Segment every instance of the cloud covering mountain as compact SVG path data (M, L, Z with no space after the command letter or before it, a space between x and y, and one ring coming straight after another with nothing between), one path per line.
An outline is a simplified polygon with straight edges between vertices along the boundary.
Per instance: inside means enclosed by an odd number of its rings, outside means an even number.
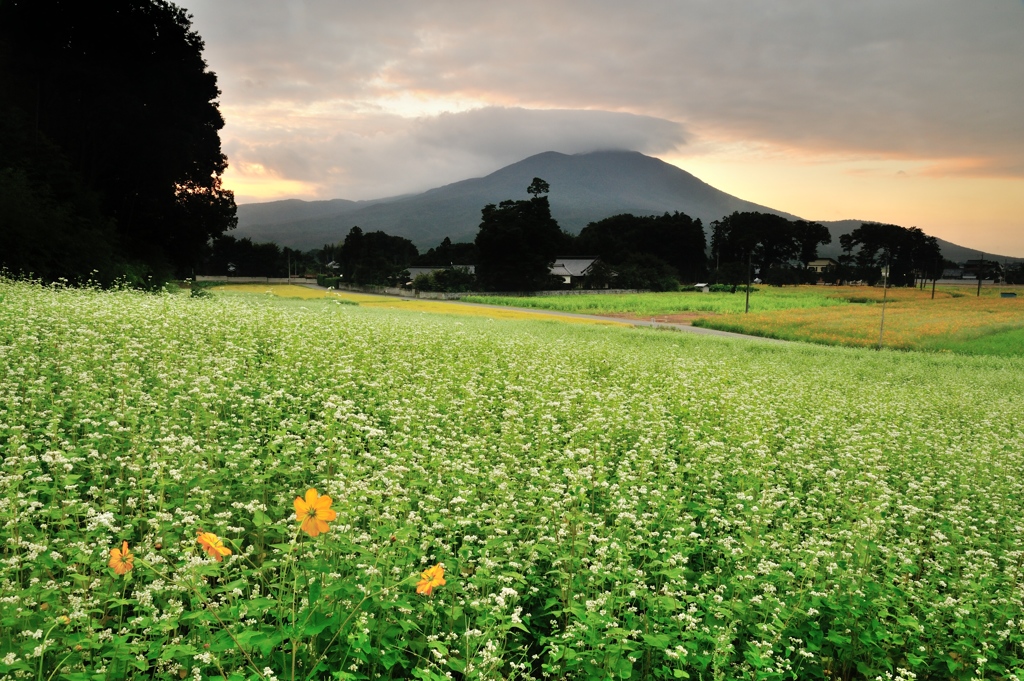
M958 0L777 1L773 2L661 0L482 3L465 0L397 0L385 3L330 2L326 0L183 0L205 42L207 59L221 80L224 148L230 161L225 183L243 202L281 198L367 198L416 192L489 172L546 149L571 154L610 149L636 149L692 171L724 190L793 212L837 218L863 210L951 238L967 235L988 246L1024 252L1024 58L1024 2L965 3Z
M342 200L306 202L294 200L240 205L236 237L248 237L256 241L273 241L292 248L309 249L342 240L353 225L367 231L379 230L411 239L421 250L437 245L445 236L457 241L473 241L478 230L481 210L488 203L527 198L526 189L534 177L541 177L550 184L552 213L564 230L577 234L587 223L622 213L648 215L679 211L702 220L708 230L712 221L736 211L758 211L779 214L793 220L796 216L724 193L673 165L637 152L607 151L572 155L548 151L516 162L484 177L465 180L412 195L358 202ZM834 243L820 250L822 254L834 257L839 253L838 236L857 227L857 220L825 223L833 233ZM951 250L953 244L943 243L948 258L961 259L977 255L965 249Z

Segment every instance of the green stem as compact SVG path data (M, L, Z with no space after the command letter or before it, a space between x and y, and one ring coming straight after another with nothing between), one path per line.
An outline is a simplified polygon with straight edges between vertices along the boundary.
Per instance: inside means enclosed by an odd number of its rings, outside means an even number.
M38 681L42 681L43 677L43 665L46 653L46 644L50 634L61 622L57 621L48 629L42 641L41 648L39 668L37 677Z
M307 681L310 677L314 668L322 661L326 658L327 653L332 645L354 616L359 611L365 602L393 588L397 588L402 584L416 578L416 573L398 582L389 587L384 587L373 593L365 595L349 614L327 644L321 654L315 661L311 667L310 676L305 677Z
M74 653L70 653L57 664L47 679L47 681L52 681L52 680L63 665Z
M212 604L191 581L186 584L203 604L221 627L231 639L239 651L244 657L249 665L253 670L261 679L265 679L266 677L254 662L251 657L238 640L212 607ZM167 574L141 559L136 558L136 562L141 566L146 567L170 583L175 583L175 580L170 578Z
M296 605L298 572L296 565L298 564L298 556L296 554L292 570L293 574L292 607L291 618L292 640L291 680L295 681L297 654L299 639L298 632L296 631L297 609ZM300 541L299 548L301 548L303 538L300 533L301 527L297 532L297 537Z

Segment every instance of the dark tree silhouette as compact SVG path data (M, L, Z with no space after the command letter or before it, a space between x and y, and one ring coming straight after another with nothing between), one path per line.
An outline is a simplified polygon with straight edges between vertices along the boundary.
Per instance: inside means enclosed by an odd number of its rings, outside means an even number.
M453 243L448 236L437 247L429 249L424 253L418 256L413 264L428 266L442 265L447 266L459 266L476 265L478 258L478 251L476 245L470 242Z
M217 107L217 81L202 58L203 43L184 10L164 0L106 0L97 4L67 0L6 0L0 4L0 86L11 103L25 113L36 133L54 142L87 188L99 195L101 214L115 221L121 247L128 256L146 262L157 272L186 274L200 259L207 242L235 225L235 206L232 193L223 189L220 178L227 165L218 140L223 121Z
M572 239L562 232L551 215L548 197L536 195L529 200L503 201L497 206L489 204L482 209L482 220L475 241L478 251L477 278L486 290L501 291L538 290L550 285L550 268L559 252ZM544 182L535 177L531 189Z
M1006 283L1015 285L1024 284L1024 262L1016 262L1008 266L1005 271L1005 279Z
M826 245L832 243L832 236L828 229L819 223L799 220L792 223L799 250L799 261L804 266L817 258L817 250L819 245Z
M801 221L792 222L778 215L755 212L734 213L712 223L712 257L716 270L716 277L727 283L742 283L747 277L748 264L759 271L766 282L777 284L799 282L805 263L816 258L817 246L822 243L830 243L831 237L827 229L820 224Z
M855 277L874 283L880 279L880 268L887 264L890 268L888 281L895 286L913 285L918 279L934 279L940 275L942 262L941 250L935 237L929 236L917 227L905 228L897 225L877 223L862 223L860 227L839 238L844 251L843 262L853 266Z
M411 241L403 237L389 235L382 231L365 233L357 226L350 230L339 250L342 278L343 282L364 285L394 285L402 283L402 274L418 255L418 250Z
M542 194L546 194L550 192L550 187L548 183L542 179L535 176L527 190L527 191L531 196L538 197Z
M575 239L574 249L577 253L595 255L621 274L615 285L627 288L651 288L650 281L659 282L657 288L665 288L671 278L695 281L704 274L706 263L706 238L701 221L692 219L681 212L657 216L636 216L628 214L614 216L588 224Z
M0 105L0 266L15 274L30 275L48 281L63 277L71 281L92 280L108 284L124 271L124 265L115 255L117 239L112 221L101 214L99 196L86 188L80 178L57 147L36 133L23 111Z

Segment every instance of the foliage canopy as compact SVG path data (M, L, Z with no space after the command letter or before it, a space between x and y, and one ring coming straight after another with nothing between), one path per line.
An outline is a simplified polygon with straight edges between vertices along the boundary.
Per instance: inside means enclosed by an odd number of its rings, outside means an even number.
M536 195L528 200L506 200L497 205L489 204L482 209L482 220L475 241L479 259L477 270L478 279L485 290L513 291L542 289L550 284L550 267L561 250L568 244L571 237L562 232L552 216L547 196ZM530 191L538 187L539 178L535 178Z
M203 59L203 41L192 28L190 17L182 8L164 0L112 0L100 3L81 3L62 0L8 0L0 5L0 87L10 109L19 112L26 123L7 133L19 137L25 152L7 162L28 175L66 164L80 190L95 196L99 207L93 212L82 199L58 201L70 217L56 226L62 238L48 244L30 231L31 213L19 218L17 257L4 258L8 267L57 275L72 270L61 259L79 257L100 265L113 258L138 262L159 278L174 272L185 275L198 263L209 240L236 225L234 195L220 186L227 164L218 136L224 122L218 110L217 78ZM113 224L117 243L102 238L107 257L88 253L54 254L82 242L78 229L105 230ZM43 188L32 201L36 213L54 205Z

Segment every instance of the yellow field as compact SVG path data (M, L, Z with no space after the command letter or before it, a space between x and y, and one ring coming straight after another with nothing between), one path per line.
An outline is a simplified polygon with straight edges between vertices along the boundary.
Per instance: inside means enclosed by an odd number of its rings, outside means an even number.
M912 289L889 289L886 307L883 345L888 348L969 351L986 346L985 354L1024 354L1021 341L1024 336L1024 291L1019 291L1016 299L999 298L999 290L989 289L979 298L970 289L946 289L937 291L935 299L931 299L931 292ZM699 321L699 325L726 330L787 339L848 346L872 346L878 344L882 307L882 290L868 287L833 289L828 295L851 300L849 305L784 310L762 313L721 315Z
M258 294L268 294L283 298L312 299L333 298L356 303L361 307L398 309L416 312L481 317L506 320L556 321L560 322L614 326L632 326L627 323L613 321L583 319L566 315L535 313L510 309L501 309L475 306L458 302L399 298L340 291L316 289L296 285L230 284L215 287L211 290Z

